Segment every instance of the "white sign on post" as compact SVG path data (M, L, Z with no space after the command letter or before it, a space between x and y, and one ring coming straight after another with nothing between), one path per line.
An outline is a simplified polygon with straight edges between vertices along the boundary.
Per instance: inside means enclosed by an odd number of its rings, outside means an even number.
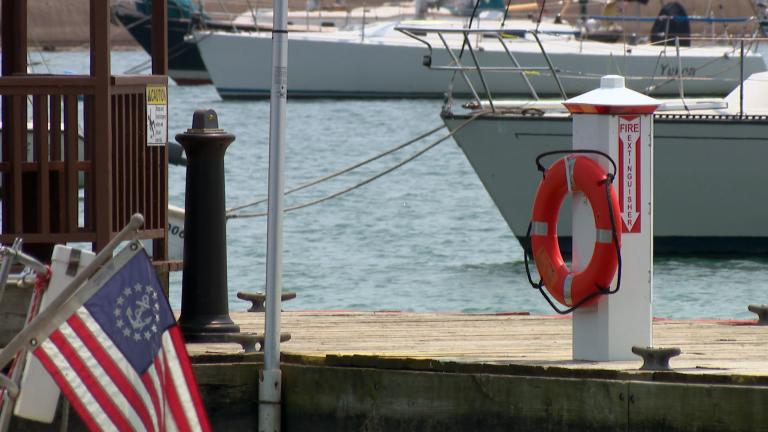
M619 199L621 210L621 216L623 224L622 233L639 233L641 229L640 215L641 211L641 187L641 154L639 147L641 136L641 116L618 116L619 142Z
M147 85L146 94L147 122L146 132L147 136L147 146L166 145L168 141L168 109L167 86L163 85Z

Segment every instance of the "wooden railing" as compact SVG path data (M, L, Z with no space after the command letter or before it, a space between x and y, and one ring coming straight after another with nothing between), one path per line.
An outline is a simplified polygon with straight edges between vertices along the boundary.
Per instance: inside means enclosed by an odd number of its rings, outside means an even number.
M112 232L117 234L128 221L133 213L140 212L145 216L144 232L147 238L164 238L167 222L167 152L165 146L148 146L146 133L147 121L146 98L146 88L148 84L167 84L167 79L163 76L136 76L132 77L112 77L112 131L113 211Z
M98 83L92 76L62 76L22 75L0 77L0 94L3 98L2 109L3 128L0 173L2 180L2 218L0 242L7 244L17 237L22 237L26 243L47 244L74 242L92 242L95 248L120 230L132 213L139 212L145 215L146 223L141 233L142 238L155 240L155 259L165 259L167 196L167 156L165 146L146 147L146 84L167 84L166 76L113 77L110 85L111 111L111 136L98 137L99 131L104 131L103 125L97 128L94 122ZM96 194L97 185L109 184L111 193ZM111 214L110 225L98 221L105 211ZM108 97L99 91L99 97ZM109 168L96 170L97 166Z

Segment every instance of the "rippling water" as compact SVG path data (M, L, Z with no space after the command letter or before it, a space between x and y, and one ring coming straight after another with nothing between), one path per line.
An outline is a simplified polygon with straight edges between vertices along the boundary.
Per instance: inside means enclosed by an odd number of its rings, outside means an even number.
M284 224L284 289L297 292L297 299L285 304L285 309L328 309L446 311L485 313L516 311L550 313L548 305L527 283L521 249L455 142L449 139L410 164L362 188L328 202L286 214ZM335 100L289 101L287 111L286 186L291 187L332 172L405 142L439 124L440 100ZM768 303L768 257L746 259L655 259L654 315L675 318L749 318L748 303ZM269 101L222 101L212 86L170 87L170 137L189 128L195 108L213 108L219 113L220 127L238 136L226 153L226 199L228 208L266 195L269 124ZM231 310L244 310L246 305L235 298L235 292L265 289L266 218L228 221L228 282ZM286 207L318 198L355 184L409 156L416 148L383 159L341 178L286 197ZM46 64L55 72L87 70L87 53L45 53ZM184 168L170 166L170 203L183 207L185 180ZM113 54L113 73L118 73L148 58L141 52L118 52ZM171 302L175 309L180 306L181 274L172 276ZM415 147L421 148L431 142L428 138Z

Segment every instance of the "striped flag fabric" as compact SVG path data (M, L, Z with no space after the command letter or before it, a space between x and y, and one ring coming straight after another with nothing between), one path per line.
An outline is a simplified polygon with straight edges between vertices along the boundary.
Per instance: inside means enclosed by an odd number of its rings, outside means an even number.
M210 431L210 425L200 397L181 333L146 252L140 250L102 284L100 289L33 351L89 428L94 431L110 430L129 431Z

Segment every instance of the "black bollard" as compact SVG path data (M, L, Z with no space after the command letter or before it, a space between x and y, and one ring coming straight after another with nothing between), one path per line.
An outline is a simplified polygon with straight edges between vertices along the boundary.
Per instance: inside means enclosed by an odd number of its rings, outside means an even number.
M218 118L215 111L202 109L194 111L192 128L176 136L176 140L183 146L187 156L187 165L185 201L185 233L183 255L184 260L181 310L179 324L187 342L206 342L209 334L236 333L241 330L230 318L228 308L225 201L224 155L229 144L235 140L235 136L218 128Z

